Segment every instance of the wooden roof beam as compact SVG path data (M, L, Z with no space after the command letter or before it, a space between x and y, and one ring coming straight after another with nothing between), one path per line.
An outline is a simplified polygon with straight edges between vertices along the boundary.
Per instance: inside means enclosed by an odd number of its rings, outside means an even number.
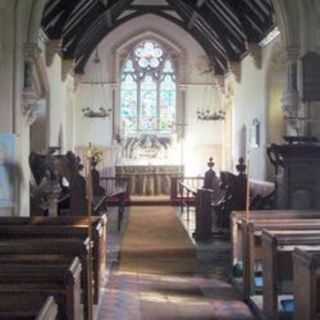
M194 24L198 17L198 14L195 9L188 24L188 28L191 29L193 28ZM196 6L199 8L207 1L205 0L198 0Z
M215 19L215 15L210 12L207 7L202 6L202 8L195 7L194 5L193 9L197 16L197 24L201 24L206 25L207 33L208 34L214 33L214 38L215 36L217 42L224 48L225 54L227 54L229 59L232 60L239 61L242 54L246 51L246 47L244 41L239 43L239 40L235 38L233 34L228 31L224 26L218 23L214 23ZM192 6L192 2L188 0L188 5Z
M214 50L200 32L198 32L195 30L187 30L187 22L183 22L180 20L162 11L156 11L150 13L154 14L164 18L178 25L186 30L200 45L204 50L208 56L211 64L215 65L215 72L218 74L222 74L226 72L227 68L227 62L221 63L220 64L216 62L215 58L218 54L215 54ZM99 37L94 39L91 38L91 44L87 43L86 48L82 47L81 53L76 59L76 72L81 74L84 70L84 68L97 44L108 34L113 31L116 27L129 20L138 16L144 15L146 12L137 11L119 20L115 23L111 29L106 31L106 28L102 25L100 25L100 31L97 30L97 34L99 34ZM225 59L221 58L222 62Z
M213 61L215 65L219 70L221 74L222 65L226 69L222 71L227 70L227 62L228 58L221 48L218 47L217 43L219 43L219 39L215 38L216 37L210 34L211 40L208 36L208 29L204 30L202 24L198 25L201 18L199 15L199 19L196 19L194 25L195 27L192 29L187 29L192 33L194 29L198 29L196 32L196 36L199 40L200 36L204 42L208 42L212 48L212 53L217 57L210 57L210 59L214 59ZM187 26L192 16L193 8L184 2L177 0L168 0L169 3L175 8L177 12L184 20ZM204 36L205 32L207 35L207 40ZM220 42L220 45L223 49L223 46ZM207 24L206 28L210 27ZM224 61L224 63L221 63L221 61ZM219 63L218 61L219 58Z
M216 19L220 21L220 22L225 28L227 30L237 38L239 42L246 40L246 35L243 29L243 28L242 24L237 16L237 15L229 5L223 1L219 0L211 1L213 0L208 0L207 4L207 8L211 13L215 15Z

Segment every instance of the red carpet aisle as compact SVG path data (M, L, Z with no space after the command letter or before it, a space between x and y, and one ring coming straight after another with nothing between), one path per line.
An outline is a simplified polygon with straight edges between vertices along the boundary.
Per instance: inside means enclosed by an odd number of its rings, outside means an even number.
M128 226L121 244L121 256L119 270L113 273L106 288L97 320L187 320L191 319L198 320L249 320L253 319L246 305L241 302L229 284L217 279L209 279L197 274L197 268L196 251L176 215L173 207L134 207L130 209Z
M184 274L191 275L197 272L198 266L197 267L196 249L178 218L174 207L166 206L158 207L133 207L130 209L128 226L121 245L120 258L120 271L132 273L162 274L169 275Z

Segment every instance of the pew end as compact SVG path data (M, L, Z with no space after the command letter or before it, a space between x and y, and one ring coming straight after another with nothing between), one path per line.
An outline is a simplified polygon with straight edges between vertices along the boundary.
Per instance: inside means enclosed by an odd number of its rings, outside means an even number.
M58 316L58 307L53 296L47 296L40 293L35 292L31 293L26 293L0 292L0 319L13 320L23 320L27 319L40 320L56 320Z
M320 319L320 251L313 251L311 250L307 251L300 247L297 247L293 253L294 286L293 284L294 296L294 304L295 308L294 313L294 320L302 319L309 320Z

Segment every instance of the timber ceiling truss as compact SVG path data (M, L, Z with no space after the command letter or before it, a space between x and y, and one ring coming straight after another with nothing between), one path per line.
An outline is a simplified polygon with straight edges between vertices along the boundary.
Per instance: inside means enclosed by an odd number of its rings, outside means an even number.
M152 14L160 16L178 25L188 32L204 49L216 74L224 74L228 72L230 63L240 61L248 52L250 43L258 44L274 26L272 0L163 0L161 6L158 1L150 0L148 5L142 5L133 0L48 0L43 14L42 27L50 40L60 40L62 58L75 60L75 72L82 73L91 54L102 39L119 26L133 18L147 14Z

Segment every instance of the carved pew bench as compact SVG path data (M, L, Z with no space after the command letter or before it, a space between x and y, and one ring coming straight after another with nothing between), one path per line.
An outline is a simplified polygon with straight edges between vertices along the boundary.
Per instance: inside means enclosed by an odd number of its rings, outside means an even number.
M252 210L249 214L249 221L262 220L269 221L275 219L279 220L286 219L320 219L320 211L292 210ZM246 211L233 211L230 216L230 221L232 242L232 246L233 264L237 263L240 260L242 260L241 254L242 250L242 235L241 230L243 225L246 221Z
M242 238L243 234L242 230L247 222L246 217L246 211L233 211L230 217L231 232L232 250L232 266L241 275L243 271L242 269L243 259L242 253L243 247L243 240ZM250 211L249 222L259 221L268 223L272 220L277 219L277 220L296 219L320 219L320 212L313 211L291 210L256 210L254 211ZM279 222L275 222L276 225Z
M88 218L81 216L69 216L67 217L43 217L21 218L20 217L0 218L0 236L9 232L14 232L7 229L3 229L2 226L11 225L20 225L47 226L48 228L44 234L49 237L54 236L69 238L85 238L88 234ZM101 216L96 216L91 218L93 247L92 252L93 267L94 287L94 303L98 304L100 296L100 290L103 286L107 269L107 238L107 218L105 214ZM42 237L42 230L32 232L27 228L32 228L27 226L23 227L20 226L16 231L20 230L19 234L28 237L28 234L33 234L33 238ZM3 237L7 238L8 235ZM70 230L71 228L75 230Z
M244 296L245 300L249 299L251 295L261 294L263 287L262 271L263 272L262 264L264 253L262 246L262 231L266 230L283 232L283 230L302 232L312 232L316 230L320 232L320 219L316 220L292 219L282 219L276 220L268 220L270 221L261 220L243 223L243 228L242 230L243 234L242 238L246 240L243 243L243 256L245 261L243 270L243 282Z
M58 316L59 319L72 320L77 320L81 318L80 295L80 282L81 264L79 259L75 258L70 265L57 264L43 265L2 263L0 266L0 293L30 293L37 292L41 293L45 296L50 295L54 296L59 307Z
M12 292L0 292L0 319L13 320L56 320L58 315L58 307L53 297L54 296L46 296L39 292L16 293Z
M89 251L89 239L82 240L70 238L71 239L44 238L39 241L39 239L35 239L21 238L22 239L0 240L0 256L2 260L6 261L6 259L11 260L17 259L23 255L26 263L32 259L40 261L44 259L43 256L45 255L48 262L50 265L50 260L57 261L60 263L65 263L78 256L82 264L81 283L83 291L83 295L82 299L84 307L84 319L91 319L92 311L89 304L89 292L88 271L88 267L90 262ZM30 255L30 259L26 257Z
M280 314L280 305L286 303L287 297L281 302L281 295L293 295L293 269L292 256L293 252L296 247L303 247L304 250L320 250L320 230L282 231L283 232L277 231L263 230L262 241L264 253L263 260L263 275L264 279L263 298L263 314L269 319L279 320Z
M320 294L320 250L314 252L311 250L307 251L297 247L293 253L293 257L294 283L293 287L294 293L294 303L293 307L294 315L294 320L298 320L302 319L307 320L311 320L320 319L320 300L319 302Z
M87 238L88 232L87 227L76 227L68 226L38 225L29 225L1 226L0 224L0 240L11 239L19 239L23 238L28 239L35 239L37 238L44 239L48 237L53 238L77 239L83 241ZM104 253L104 247L101 239L103 230L98 227L93 230L93 250L92 254L94 287L94 294L96 303L98 303L100 289L104 280L103 280L105 272L104 269L105 268L102 256Z
M247 236L247 224L254 223L280 225L286 225L281 229L285 229L287 224L299 224L301 219L314 222L316 218L320 219L320 213L315 211L281 210L264 210L262 211L250 211L249 221L247 220L245 211L234 211L231 216L232 252L232 266L233 272L232 279L233 283L240 291L243 294L244 300L248 300L250 293L250 280L252 276L249 267L250 258L248 251L247 245L249 242ZM248 268L248 272L244 269Z
M105 280L105 276L107 271L107 217L105 214L100 216L92 216L91 219L92 232L93 250L93 257L94 279L97 284L95 291L95 303L97 304L99 299L100 293L98 289L102 287ZM88 234L89 219L87 217L77 216L69 216L67 217L37 217L31 218L31 224L36 225L72 226L73 228L86 230L87 234Z

